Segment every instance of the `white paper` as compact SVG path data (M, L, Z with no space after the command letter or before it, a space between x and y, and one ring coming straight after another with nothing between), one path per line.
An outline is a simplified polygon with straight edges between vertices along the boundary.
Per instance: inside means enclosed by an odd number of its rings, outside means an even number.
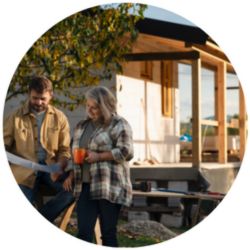
M12 164L16 164L22 166L26 168L32 169L35 171L39 171L51 173L60 172L62 171L59 165L55 164L49 166L41 164L36 163L26 159L20 157L8 152L6 152L7 154L8 161L12 163Z

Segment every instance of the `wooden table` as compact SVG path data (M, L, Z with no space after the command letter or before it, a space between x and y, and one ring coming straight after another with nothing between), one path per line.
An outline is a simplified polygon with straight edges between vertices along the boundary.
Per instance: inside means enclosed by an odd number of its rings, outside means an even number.
M202 200L215 200L219 202L224 198L224 195L220 194L213 194L197 192L186 192L188 193L182 192L176 192L170 191L172 192L164 191L155 191L145 192L134 190L133 191L133 196L153 197L169 198L173 198L192 199L197 199L198 201L197 205L197 209L192 219L192 226L196 225L198 221L198 219L200 212Z
M155 191L145 192L141 191L133 190L133 196L137 196L156 197L164 197L168 198L172 197L177 198L184 198L195 199L214 200L222 200L224 197L224 195L220 194L213 194L197 192L186 192L188 193L182 192L177 192L159 191Z

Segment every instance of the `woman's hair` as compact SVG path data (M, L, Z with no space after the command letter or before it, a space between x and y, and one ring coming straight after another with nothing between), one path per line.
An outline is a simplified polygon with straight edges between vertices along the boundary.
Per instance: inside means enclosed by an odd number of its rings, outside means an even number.
M115 97L110 90L105 87L101 86L99 86L97 87L91 88L91 89L87 91L85 95L86 99L93 99L98 105L100 109L103 116L104 121L105 125L109 123L113 113L114 115L116 112L116 99Z
M34 77L30 80L28 88L29 92L31 92L33 90L39 93L47 92L47 91L51 93L52 91L53 93L53 88L52 83L49 79L43 76L37 76L35 77Z

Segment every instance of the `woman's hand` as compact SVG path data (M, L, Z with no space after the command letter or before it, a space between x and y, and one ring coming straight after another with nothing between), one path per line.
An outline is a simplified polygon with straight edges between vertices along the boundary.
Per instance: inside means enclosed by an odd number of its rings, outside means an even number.
M85 160L89 163L94 163L100 161L100 157L99 153L92 151L88 151L87 156Z
M112 153L109 151L102 152L98 153L93 151L88 151L87 154L87 158L84 159L89 163L93 163L103 161L110 161L114 160Z

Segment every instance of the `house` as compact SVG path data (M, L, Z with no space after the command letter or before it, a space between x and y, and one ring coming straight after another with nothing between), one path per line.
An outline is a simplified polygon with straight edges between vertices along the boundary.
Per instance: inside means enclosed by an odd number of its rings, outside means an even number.
M190 67L190 77L192 85L192 158L191 169L200 169L202 161L202 140L201 125L213 126L218 130L218 163L223 167L228 164L227 157L227 130L228 126L226 116L226 85L227 73L235 74L234 68L225 54L207 34L197 27L146 18L138 22L139 36L133 47L132 52L124 57L127 61L123 63L123 74L114 75L111 80L101 83L113 89L118 101L117 112L126 118L133 128L135 155L133 161L144 161L145 159L164 164L180 165L180 101L181 97L179 91L180 77L179 73L181 64ZM202 69L209 69L214 75L215 96L214 94L215 120L204 120L201 116L201 99ZM246 140L246 111L243 92L239 83L239 125L231 125L239 128L240 148L240 161L244 155ZM71 123L71 129L81 119L84 112L83 106L72 112L64 110ZM190 171L185 175L186 168L179 168L182 172L183 180L190 175ZM6 103L5 112L13 108L16 104ZM177 171L173 179L181 174Z
M146 18L138 23L137 27L140 31L139 37L133 48L133 52L125 57L129 61L123 65L123 75L116 76L116 84L118 103L118 111L128 119L132 125L134 131L134 135L136 156L139 160L155 158L160 162L179 162L180 158L180 108L179 101L181 97L179 94L179 64L183 63L190 66L191 70L192 88L192 97L193 103L192 107L193 147L193 166L199 166L201 161L202 142L201 129L202 125L214 126L218 129L219 163L227 163L227 133L226 131L228 126L226 118L226 78L227 73L235 74L233 67L228 59L221 49L212 41L208 35L198 28L174 23ZM201 72L203 68L208 69L214 73L215 78L214 82L215 88L215 108L216 120L202 120L201 115ZM240 159L242 159L245 147L246 133L246 115L243 92L240 86L239 93L239 104L240 108L239 112L240 128Z

